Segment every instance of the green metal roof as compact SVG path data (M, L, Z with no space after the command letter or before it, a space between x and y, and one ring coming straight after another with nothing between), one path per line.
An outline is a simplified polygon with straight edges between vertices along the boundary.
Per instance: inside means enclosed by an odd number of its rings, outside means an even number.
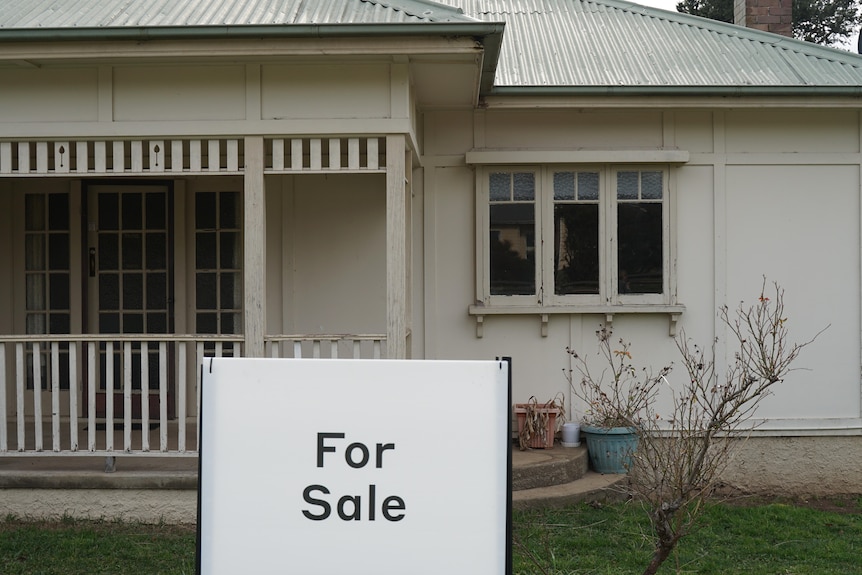
M859 55L742 27L689 15L657 9L619 0L439 0L463 9L466 14L488 21L505 21L506 27L493 92L501 94L529 93L540 94L584 93L601 94L703 94L723 95L746 94L838 94L853 95L862 93L862 59Z
M0 18L0 41L179 37L330 36L411 34L468 35L482 39L487 49L482 93L514 94L797 95L862 95L862 56L733 25L616 0L238 0L4 0Z

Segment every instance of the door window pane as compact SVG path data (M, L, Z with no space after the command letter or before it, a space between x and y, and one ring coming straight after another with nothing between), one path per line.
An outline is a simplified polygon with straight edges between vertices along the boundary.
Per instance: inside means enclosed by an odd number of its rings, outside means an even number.
M231 191L197 193L195 199L196 214L195 254L196 272L195 288L197 317L196 326L199 333L234 334L242 327L236 319L242 308L241 278L242 244L241 236L240 193Z

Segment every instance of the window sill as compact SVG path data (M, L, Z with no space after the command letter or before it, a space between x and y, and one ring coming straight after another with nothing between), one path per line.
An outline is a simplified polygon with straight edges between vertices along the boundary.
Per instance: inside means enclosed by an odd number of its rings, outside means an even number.
M595 305L575 305L553 306L534 305L516 306L487 306L479 304L469 306L468 314L476 318L476 338L483 338L483 331L484 317L488 315L538 315L541 320L541 337L547 337L548 331L549 316L560 314L596 314L605 316L605 323L608 328L612 328L614 315L619 314L667 314L669 321L669 336L674 337L677 332L677 322L686 308L682 304L666 305L641 304Z

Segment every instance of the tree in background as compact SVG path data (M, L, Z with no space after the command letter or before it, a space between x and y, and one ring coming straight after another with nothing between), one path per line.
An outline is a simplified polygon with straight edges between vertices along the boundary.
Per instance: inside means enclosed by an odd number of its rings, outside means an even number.
M823 45L832 45L847 41L862 21L858 0L792 0L792 27L794 38ZM733 0L681 0L676 7L678 12L690 14L725 22L733 23Z

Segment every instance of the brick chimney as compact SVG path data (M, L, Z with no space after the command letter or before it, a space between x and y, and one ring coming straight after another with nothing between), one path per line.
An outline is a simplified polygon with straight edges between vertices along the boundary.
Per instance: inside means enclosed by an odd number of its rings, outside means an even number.
M792 38L792 0L734 0L734 24L782 35Z

